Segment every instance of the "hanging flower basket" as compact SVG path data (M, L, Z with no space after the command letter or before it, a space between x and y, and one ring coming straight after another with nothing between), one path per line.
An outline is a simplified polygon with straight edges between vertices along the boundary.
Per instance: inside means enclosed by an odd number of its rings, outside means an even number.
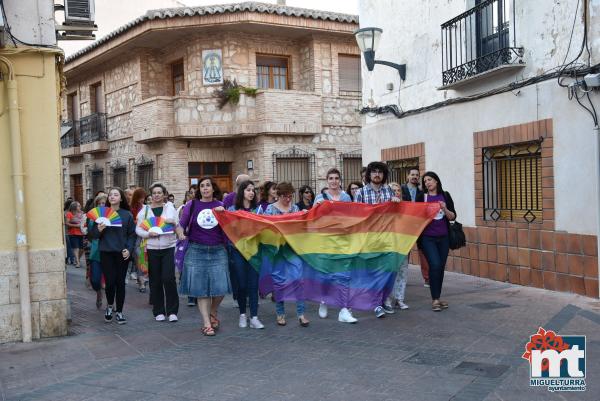
M246 87L238 84L235 79L232 81L228 79L225 79L221 88L217 89L213 92L213 95L218 98L218 106L220 110L227 104L238 105L241 93L243 93L248 96L255 97L258 91L257 88Z

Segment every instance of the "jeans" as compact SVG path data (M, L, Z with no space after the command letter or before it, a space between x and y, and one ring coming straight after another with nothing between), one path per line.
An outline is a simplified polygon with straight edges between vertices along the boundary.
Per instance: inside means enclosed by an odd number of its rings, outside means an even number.
M92 287L94 291L98 291L101 290L101 285L102 271L101 262L93 260L90 260L90 280Z
M444 276L445 266L449 251L449 237L447 236L432 237L423 235L422 240L422 249L429 264L429 280L431 296L433 300L439 299L441 294L443 280Z
M116 312L122 312L125 298L125 279L127 271L128 260L124 260L121 252L101 252L100 253L102 269L105 279L105 293L108 306L113 305L116 295Z
M226 245L228 257L228 266L229 272L230 282L232 289L233 299L237 301L238 291L238 282L237 277L235 273L235 269L233 259L233 254L238 251L233 244L229 243Z
M245 314L247 298L249 298L250 314L251 317L257 316L258 310L258 288L259 274L248 262L237 249L233 248L230 251L230 266L233 266L232 271L231 280L234 293L236 296L239 308L240 314ZM237 282L234 287L233 282Z
M175 248L166 248L168 249L157 250L147 249L148 256L149 270L150 294L152 301L154 317L161 314L169 315L178 313L179 301L175 276L174 254Z
M67 261L68 263L72 263L74 261L75 257L75 256L71 247L71 244L68 235L65 235L66 252L67 256Z
M408 271L408 255L404 260L404 261L399 268L395 281L392 293L394 298L398 301L403 302L404 300L407 281Z
M297 301L296 304L296 310L297 316L301 316L304 315L305 307L305 302L303 301ZM285 306L283 301L279 301L277 302L276 303L276 314L279 315L285 315Z

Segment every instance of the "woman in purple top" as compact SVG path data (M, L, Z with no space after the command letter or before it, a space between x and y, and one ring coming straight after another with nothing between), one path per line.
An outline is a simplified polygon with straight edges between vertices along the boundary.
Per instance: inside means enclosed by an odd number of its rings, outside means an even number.
M213 337L220 324L218 317L218 307L226 294L231 293L229 278L227 253L225 247L225 236L214 215L213 210L220 211L224 210L222 202L216 200L220 192L218 187L211 177L203 177L199 182L199 187L193 199L187 203L182 213L177 232L180 239L185 239L184 228L189 226L188 236L189 244L185 257L183 270L181 274L180 294L198 298L198 308L202 316L203 322L202 334Z
M269 204L276 202L278 198L277 195L277 189L276 191L277 182L267 181L260 187L260 200L258 204L258 214L263 214L266 210Z
M449 239L448 234L449 226L449 222L456 219L456 213L453 201L449 193L443 190L442 184L437 174L433 172L426 172L422 178L422 187L425 194L418 194L416 198L416 202L438 202L440 206L440 212L424 230L419 240L423 251L429 264L429 281L432 300L432 310L437 312L448 308L448 303L440 300L442 286L446 261L449 251Z

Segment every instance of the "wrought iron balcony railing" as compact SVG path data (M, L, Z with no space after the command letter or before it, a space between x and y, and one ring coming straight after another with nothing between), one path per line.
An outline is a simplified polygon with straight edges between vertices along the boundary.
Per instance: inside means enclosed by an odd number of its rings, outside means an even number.
M69 128L69 130L62 136L60 140L62 149L65 149L80 146L80 140L79 121L67 121L62 123L62 128Z
M504 65L522 64L523 48L516 46L515 17L515 0L476 0L476 6L441 25L442 61L442 79L444 87Z
M81 143L83 144L107 140L106 117L106 113L95 113L88 116L82 118L78 121L80 129L81 137Z

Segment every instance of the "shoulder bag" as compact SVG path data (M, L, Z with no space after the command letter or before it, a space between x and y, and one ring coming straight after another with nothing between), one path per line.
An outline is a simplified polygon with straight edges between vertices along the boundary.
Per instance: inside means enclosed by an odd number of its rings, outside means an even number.
M189 233L195 210L195 200L192 200L192 204L190 218L186 227L184 233L186 237L183 241L178 239L176 242L175 257L175 267L180 274L183 270L185 254L186 254L189 244L189 240L187 237Z

